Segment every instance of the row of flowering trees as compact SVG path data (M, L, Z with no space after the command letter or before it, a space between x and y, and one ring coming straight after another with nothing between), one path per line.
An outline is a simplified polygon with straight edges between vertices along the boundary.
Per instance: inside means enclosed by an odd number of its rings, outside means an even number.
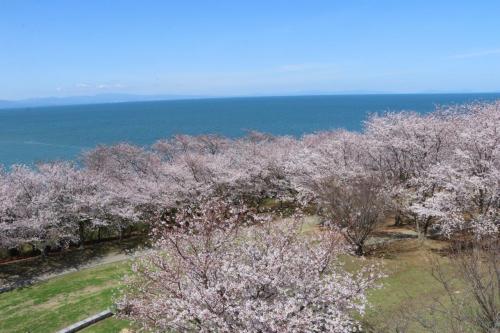
M424 234L433 229L450 236L456 232L465 230L480 234L498 233L500 196L500 103L468 105L445 109L424 115L408 112L369 117L362 133L335 131L310 134L298 138L251 133L241 139L231 139L214 135L194 136L178 136L157 142L149 149L123 143L111 146L100 146L83 154L80 165L64 162L43 163L34 168L18 165L0 171L0 247L13 247L26 242L40 247L50 244L64 244L83 241L84 231L103 226L120 230L140 221L157 222L170 220L179 207L196 205L214 197L244 204L252 209L259 210L263 200L271 198L281 202L292 202L298 207L316 207L316 212L345 231L364 225L370 227L388 213L395 214L397 223L411 222ZM361 246L365 228L360 229L361 236L345 232L346 238L355 245ZM359 204L370 200L372 206Z
M39 248L84 242L87 231L102 228L123 230L138 223L150 224L153 248L135 262L132 275L126 280L123 297L117 302L119 314L136 322L148 331L204 332L352 332L361 330L356 313L362 315L367 304L366 293L382 275L376 267L368 265L356 273L344 269L341 258L348 250L363 256L365 239L390 213L397 223L411 223L423 235L435 230L445 236L467 233L483 240L488 236L498 237L500 218L500 103L457 106L424 115L413 113L392 113L368 118L363 132L334 131L309 134L299 138L252 133L243 138L231 139L214 135L173 137L146 148L125 144L98 147L83 154L80 165L63 162L39 164L35 169L17 165L0 172L0 247L13 247L27 243ZM315 213L321 217L325 229L304 233L299 217L277 221L272 217L284 207ZM475 288L477 295L484 290Z

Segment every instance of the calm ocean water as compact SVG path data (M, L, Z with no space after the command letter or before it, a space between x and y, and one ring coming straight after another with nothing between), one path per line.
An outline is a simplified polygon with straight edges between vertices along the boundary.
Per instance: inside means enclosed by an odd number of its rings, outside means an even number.
M214 133L235 137L243 135L246 130L256 130L277 134L299 135L320 130L343 128L351 130L361 130L363 121L369 113L390 111L411 110L424 113L434 110L435 106L477 101L488 101L500 99L500 94L414 94L410 95L358 95L234 98L141 102L93 105L47 107L0 110L0 163L6 165L17 163L30 163L58 159L75 159L82 150L89 149L101 143L108 144L126 141L140 145L148 145L158 139L168 137L174 134L191 134Z

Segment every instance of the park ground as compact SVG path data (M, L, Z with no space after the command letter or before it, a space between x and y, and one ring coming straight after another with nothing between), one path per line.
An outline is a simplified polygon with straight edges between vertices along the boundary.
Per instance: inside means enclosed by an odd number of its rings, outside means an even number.
M55 264L61 259L53 259L46 270L41 269L42 262L38 266L46 278L30 285L0 294L0 332L34 332L38 333L53 332L113 306L113 300L119 295L120 281L130 270L131 259L127 256L120 257L124 252L123 247L112 245L101 247L97 260L81 262L79 267L67 267L67 271L60 265ZM387 224L379 230L372 240L372 250L365 260L352 257L346 258L347 267L355 268L370 261L382 264L387 276L382 280L383 288L372 291L368 296L371 304L362 320L366 327L370 327L377 332L393 331L399 320L398 314L404 309L405 304L425 304L437 296L445 294L442 288L431 274L431 259L446 260L441 253L447 244L441 241L417 238L411 228L397 228ZM125 332L134 330L127 321L111 317L84 330L81 332ZM0 265L0 277L11 276L16 268L22 273L33 265L28 263ZM50 265L57 267L57 273L49 275ZM414 326L411 332L425 332ZM32 275L38 273L30 271Z

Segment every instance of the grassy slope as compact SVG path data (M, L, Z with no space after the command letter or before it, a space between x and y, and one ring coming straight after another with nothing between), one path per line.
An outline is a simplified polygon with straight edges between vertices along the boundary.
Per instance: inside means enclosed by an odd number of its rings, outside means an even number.
M117 319L112 317L100 322L85 329L80 332L85 333L109 333L120 332L128 327L129 327L129 323L126 321Z
M118 287L119 280L128 270L128 263L121 262L84 270L66 275L28 288L0 294L0 332L51 332L108 308L112 303L112 298ZM383 323L396 324L398 319L393 316L401 309L401 305L408 299L419 302L426 302L443 291L430 274L429 256L433 255L434 250L442 247L442 243L431 241L422 242L413 238L395 242L386 246L368 260L381 261L388 276L383 282L385 287L370 293L371 308L367 311L364 321L379 332L395 331L389 327L385 327ZM119 332L129 324L113 317L88 328L83 332ZM347 264L353 267L360 267L359 259L351 258Z
M69 274L29 287L1 294L0 295L0 332L52 332L106 309L112 304L112 298L117 288L118 282L128 270L129 264L125 261L96 267ZM107 320L103 331L110 332L117 331L126 324L115 319Z
M445 302L445 292L442 287L431 275L432 264L430 259L438 257L437 250L443 249L444 243L428 240L424 241L413 239L396 242L383 249L380 259L370 259L380 261L387 276L383 281L383 288L369 292L369 300L372 306L368 309L364 319L365 326L369 326L376 332L396 332L395 328L401 324L401 311L416 311L417 304L428 304L433 301L433 298L438 297ZM421 327L411 326L407 329L411 332L426 332ZM441 260L447 268L447 260L439 256Z

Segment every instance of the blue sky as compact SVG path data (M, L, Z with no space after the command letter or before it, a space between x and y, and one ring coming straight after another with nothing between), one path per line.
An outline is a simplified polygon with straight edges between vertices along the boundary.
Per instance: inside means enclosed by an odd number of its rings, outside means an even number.
M355 1L272 1L228 1L68 0L0 0L0 99L17 99L33 97L85 95L108 93L207 95L214 96L374 92L433 92L500 91L500 1Z

